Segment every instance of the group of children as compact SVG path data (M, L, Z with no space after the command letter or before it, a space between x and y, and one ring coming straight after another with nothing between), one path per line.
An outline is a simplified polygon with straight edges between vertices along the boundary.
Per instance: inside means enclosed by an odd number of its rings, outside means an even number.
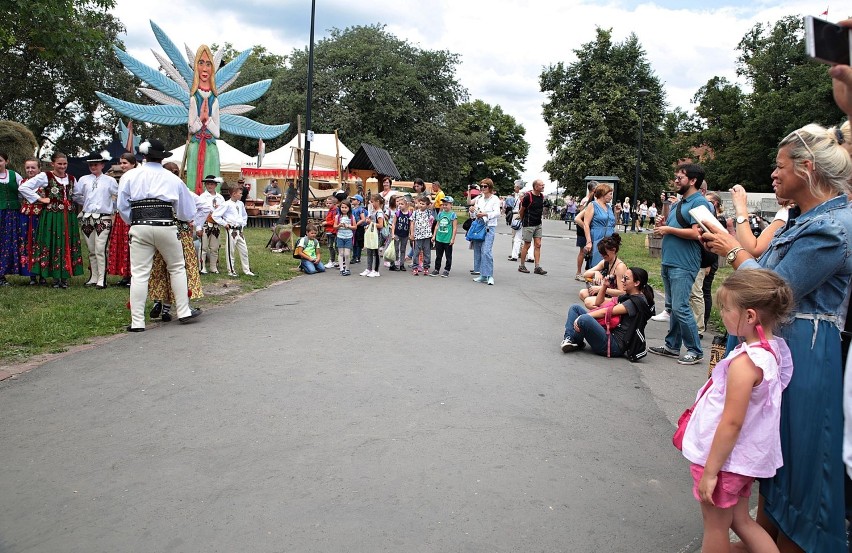
M363 197L357 194L341 201L331 195L327 201L328 210L324 225L324 231L330 257L328 267L338 267L342 277L351 275L351 265L360 263L363 250L368 254L366 268L359 275L371 278L379 277L383 257L390 271L406 271L406 260L411 259L411 274L420 275L449 277L452 266L452 254L457 228L457 216L453 210L454 200L451 196L442 196L433 209L428 195L422 194L413 199L399 195L391 196L386 207L384 197L380 194L371 195L368 208L362 207ZM317 238L319 231L315 225L307 225L306 236L301 238L294 249L294 257L300 259L300 269L308 274L326 271L326 267L321 258L321 248ZM435 263L433 269L431 261L433 247L435 251Z

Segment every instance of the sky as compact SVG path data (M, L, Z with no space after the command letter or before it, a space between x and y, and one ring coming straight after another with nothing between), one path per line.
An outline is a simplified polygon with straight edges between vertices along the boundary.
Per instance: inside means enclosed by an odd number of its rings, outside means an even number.
M546 100L537 80L543 69L559 62L570 63L576 60L574 50L595 38L596 28L612 28L614 41L621 41L635 32L654 71L663 83L669 108L693 109L692 97L712 76L722 76L742 84L736 75L736 45L755 23L771 23L787 15L818 15L829 7L823 1L727 0L712 2L693 0L614 0L610 2L533 0L374 0L367 2L316 0L315 41L328 36L330 29L383 23L389 32L425 50L448 50L461 56L456 76L473 98L500 107L525 127L530 150L521 178L527 182L541 178L550 193L556 187L542 167L549 157L546 147L548 128L542 117L542 105ZM131 55L155 68L158 64L149 50L160 50L148 22L154 20L178 46L186 44L194 51L198 45L231 42L238 51L260 44L276 54L287 55L295 48L306 48L309 41L311 2L307 0L180 1L150 0L144 2L118 0L114 12L126 26L125 46ZM847 15L836 10L827 17L833 22Z

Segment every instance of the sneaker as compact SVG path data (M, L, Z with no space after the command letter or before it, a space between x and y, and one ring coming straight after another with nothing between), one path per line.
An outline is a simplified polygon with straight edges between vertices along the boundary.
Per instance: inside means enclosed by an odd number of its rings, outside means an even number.
M250 271L246 271L243 273L247 276L251 276L252 277L256 276L256 274Z
M202 269L200 272L200 274L204 275L208 274L208 271L206 269Z
M525 273L530 273L530 271L524 266L526 265L519 265L518 270L518 272Z
M585 280L585 279L582 274L576 274L574 278L575 281L584 282Z
M237 273L229 272L228 275L230 277L238 277L238 275Z
M534 272L535 274L542 275L546 275L547 273L548 272L541 267L539 266L537 267L535 267Z
M493 286L495 283L494 278L489 276L487 279L487 284Z
M360 275L358 276L368 276L372 271L369 269L367 269L358 274Z
M338 267L338 263L333 261L328 264L328 267L334 268Z
M518 261L518 259L517 257L509 256L508 259L510 261Z
M487 282L487 278L482 276L480 276L473 279L472 278L473 282L483 283Z
M436 269L432 271L428 273L427 272L428 276L434 277L439 276L440 272Z
M401 272L405 272L407 270L405 265L403 264L401 264L398 269Z
M343 276L349 276L351 275L351 271L347 269L343 272Z
M664 346L658 346L660 347L654 346L656 347L649 347L648 351L654 354L666 357L675 358L679 358L679 352L673 352Z
M670 319L670 313L667 311L663 311L663 312L655 316L651 317L651 320L659 322L668 322Z
M677 362L682 365L694 365L699 363L703 358L688 352L682 356L678 358Z
M413 268L411 272L413 276L418 276L418 268Z
M449 272L448 270L444 270L441 274L441 277L446 278L450 277L449 276Z
M563 353L568 353L579 349L579 345L570 340L569 338L565 338L562 342L560 347Z
M398 271L398 269L396 265L395 264L391 264L389 268L388 267L389 271Z
M380 277L380 273L377 271L370 271L366 276L370 278Z

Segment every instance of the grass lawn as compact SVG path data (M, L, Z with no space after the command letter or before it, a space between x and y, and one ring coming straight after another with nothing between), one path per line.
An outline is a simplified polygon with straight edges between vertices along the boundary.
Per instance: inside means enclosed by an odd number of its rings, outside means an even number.
M645 242L650 233L621 233L622 241L619 256L628 266L637 266L646 269L649 274L649 281L656 291L663 293L663 285L661 275L661 261L659 257L651 258ZM719 315L715 300L715 295L718 288L733 271L730 266L726 266L718 268L713 284L714 303L707 331L723 328L721 319ZM657 312L661 312L662 302L658 301Z
M70 346L87 343L91 338L124 332L131 319L128 308L129 288L111 286L103 291L82 287L88 278L87 274L71 279L71 287L66 290L28 286L28 277L7 277L14 286L0 287L0 365L21 362L34 355L61 352ZM255 289L264 288L275 282L289 279L298 274L298 263L289 252L271 253L265 246L271 233L270 229L248 228L245 232L250 254L251 270L259 276L231 278L226 275L224 247L220 250L220 275L202 275L205 297L191 303L199 307L228 301L237 295ZM109 277L110 284L117 282L119 277ZM85 265L87 252L83 243Z

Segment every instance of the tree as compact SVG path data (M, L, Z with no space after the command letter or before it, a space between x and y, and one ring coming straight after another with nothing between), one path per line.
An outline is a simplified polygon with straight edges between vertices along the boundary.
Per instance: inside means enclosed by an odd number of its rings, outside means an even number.
M312 129L316 132L331 132L337 128L342 141L354 149L364 142L387 149L401 173L406 178L438 179L449 184L458 178L460 165L464 163L463 153L457 151L451 126L456 107L467 98L467 92L457 81L455 75L458 56L447 51L430 51L417 48L387 32L381 25L332 29L329 37L318 42L315 47ZM259 107L262 112L258 119L263 122L295 121L298 114L304 114L308 57L307 49L296 49L288 56L286 68L276 73L269 92ZM290 139L295 131L294 126L284 139Z
M487 177L494 181L496 192L501 195L509 194L513 189L514 181L519 178L529 151L529 145L525 139L525 129L511 115L505 114L499 105L493 107L479 99L473 102L463 104L457 109L459 119L455 134L461 138L467 138L458 148L465 148L467 154L462 177L458 182L466 188L466 184L478 182ZM452 190L459 193L463 190Z
M3 61L5 81L0 90L0 119L13 119L26 125L36 136L41 149L48 143L69 153L87 151L106 134L112 134L117 118L113 112L101 109L94 92L103 91L118 97L128 97L134 90L134 79L122 67L112 50L113 43L121 46L118 36L124 29L120 21L108 12L115 6L114 0L8 0L0 5L0 57Z
M803 34L803 19L799 16L788 16L772 24L757 24L748 31L738 45L737 73L746 80L752 92L747 94L718 76L712 79L696 93L697 110L704 127L700 134L704 142L712 147L715 157L708 165L708 176L722 190L740 182L749 190L768 192L772 191L770 175L774 162L778 142L792 131L814 121L827 126L837 124L844 115L833 101L831 83L824 65L812 62L805 53Z
M660 130L664 109L664 98L661 83L652 71L637 37L633 34L622 43L613 43L611 30L598 29L596 39L575 50L577 61L567 65L560 62L545 69L540 76L541 89L548 97L543 110L544 121L551 127L547 147L552 157L545 165L545 170L571 194L580 194L584 189L583 178L588 175L617 175L626 183L632 183L635 169L639 119L639 90L644 88L651 92L644 98L644 133L639 197L653 198L670 176L673 159L662 159L666 148L660 148L664 138ZM628 185L629 193L620 188L619 197L632 196L632 186Z

